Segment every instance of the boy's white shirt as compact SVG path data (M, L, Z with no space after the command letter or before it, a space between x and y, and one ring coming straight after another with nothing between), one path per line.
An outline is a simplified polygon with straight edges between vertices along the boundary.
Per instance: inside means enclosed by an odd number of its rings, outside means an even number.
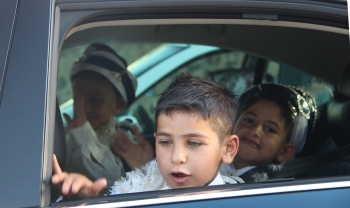
M107 183L110 187L117 180L121 178L125 173L124 167L122 161L119 157L112 153L106 138L99 138L89 122L85 122L81 127L70 129L66 135L67 145L67 160L66 166L64 170L68 172L77 172L85 175L92 180L95 180L99 178L107 178ZM106 133L103 137L111 137L115 132L115 126L117 123L117 119L111 120L112 124L105 129ZM93 161L92 160L91 155L94 157L99 164ZM102 142L107 143L102 145Z
M158 166L156 158L142 167L133 171L126 173L126 177L120 180L115 182L115 183L110 189L110 195L118 194L139 192L148 191L162 190L171 189L167 184L161 175ZM244 183L244 181L238 177L234 177L222 176L219 172L216 177L208 186L217 185L222 185L227 183L232 184L236 184L237 182Z

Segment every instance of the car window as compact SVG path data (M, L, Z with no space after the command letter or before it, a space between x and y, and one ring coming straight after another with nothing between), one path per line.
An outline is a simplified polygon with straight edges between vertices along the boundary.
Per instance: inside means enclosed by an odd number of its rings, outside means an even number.
M188 26L187 24L170 26L166 25L142 25L97 27L92 29L92 34L86 29L86 35L93 34L88 43L77 43L72 46L63 46L60 56L57 95L63 112L67 106L72 107L72 96L69 75L70 66L82 53L90 43L99 41L94 30L102 33L114 29L119 32L125 33L120 42L103 42L109 45L129 62L129 71L135 75L139 83L136 95L136 101L117 116L129 116L136 120L142 131L144 137L154 144L155 121L152 110L155 106L160 93L166 88L173 78L181 72L187 72L193 75L208 78L231 90L238 95L253 85L259 83L277 83L287 85L307 87L308 85L323 82L324 77L314 72L298 68L298 63L291 67L273 56L255 53L251 50L240 50L240 47L227 47L222 44L208 43L191 39L184 41L180 38L172 41L173 35L163 39L162 33L166 34L175 31L177 27ZM324 141L331 140L327 131L322 138L316 141L323 144L314 148L315 143L310 144L312 148L308 153L312 155L321 152L328 143ZM155 32L158 39L154 37L153 42L144 42L143 35L147 36L150 31ZM133 33L129 38L126 34L128 30L133 31L143 31L142 35ZM316 176L316 174L298 175L301 179ZM332 93L334 89L332 84L325 82ZM84 29L78 33L77 37L84 37ZM195 28L203 26L199 24L189 26ZM328 96L324 103L328 102L333 96ZM220 30L220 27L214 27L210 29ZM278 185L283 186L284 178ZM334 175L344 175L345 171ZM328 174L321 174L320 177L324 177ZM337 149L331 141L333 149ZM181 190L174 190L182 194ZM72 43L68 37L67 42ZM128 196L132 200L132 195Z
M296 86L301 86L310 84L318 81L320 81L308 74L299 70L278 63L273 61L268 61L266 69L264 73L262 83L268 83L270 82L275 83L279 83L287 85Z
M172 70L164 77L150 88L145 91L133 104L131 108L135 114L139 121L141 126L143 126L146 134L152 134L155 129L154 124L155 124L154 115L152 111L155 106L160 94L168 85L172 81L174 77L182 72L186 72L196 76L209 78L237 93L241 93L247 88L252 85L254 78L254 66L245 68L244 62L246 57L245 53L237 51L220 50L213 53L203 54L189 61L185 61L178 59L177 61L181 63L182 62L181 66ZM150 125L150 121L153 126L152 128Z
M178 54L186 53L185 49L192 47L207 47L196 45L184 45L164 43L160 44L140 43L121 43L113 48L128 48L128 53L121 51L128 60L130 60L132 70L137 68L139 91L143 92L138 96L133 104L119 115L130 116L135 118L142 131L145 138L154 144L154 139L153 134L156 130L153 108L154 108L161 92L165 89L175 76L182 72L186 72L195 76L206 77L231 90L239 96L243 92L254 84L257 80L256 75L258 71L262 72L261 83L276 83L295 86L305 86L321 81L299 70L292 68L271 60L266 60L240 51L221 48L216 48L215 50L201 53L189 59L175 59L179 66L174 68L169 60L171 56L185 57ZM71 100L60 106L63 111L68 105L72 110L71 89L64 83L69 82L68 78L70 67L67 67L76 60L88 45L83 45L78 47L68 48L62 51L60 59L60 67L58 87L58 98L64 100ZM159 70L156 66L161 63L168 66L166 74L147 88L141 88L144 86L140 77L155 73ZM164 47L179 47L177 50L171 49L168 55L164 56ZM259 68L258 60L264 63L263 68ZM150 65L148 59L151 59L154 63ZM143 64L145 64L145 68L140 73ZM163 51L158 54L157 51ZM135 54L139 54L138 58ZM151 81L148 78L147 82Z

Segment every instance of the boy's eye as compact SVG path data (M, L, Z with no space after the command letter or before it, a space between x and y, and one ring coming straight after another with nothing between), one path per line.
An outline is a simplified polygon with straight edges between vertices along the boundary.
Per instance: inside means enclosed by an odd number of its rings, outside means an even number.
M193 148L193 147L197 147L201 145L201 143L200 142L190 141L188 143L189 146Z
M164 146L167 146L171 145L171 141L165 140L163 140L158 143Z

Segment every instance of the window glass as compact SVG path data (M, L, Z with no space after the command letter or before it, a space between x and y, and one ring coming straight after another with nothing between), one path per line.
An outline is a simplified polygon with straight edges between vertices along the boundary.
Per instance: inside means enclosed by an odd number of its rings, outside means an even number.
M244 52L218 48L217 50L201 54L190 60L185 60L177 59L176 61L180 63L180 67L175 67L170 63L165 65L171 69L150 87L145 89L131 106L118 115L129 116L135 118L141 128L144 137L148 140L154 143L154 139L153 134L156 130L154 115L152 111L155 106L160 94L168 85L172 81L174 77L182 72L187 72L194 76L206 77L231 90L236 94L239 95L255 83L258 75L261 79L261 83L277 83L296 86L307 86L323 81L306 73L271 60L267 60L253 56ZM60 105L64 108L68 106L72 109L72 92L69 77L69 72L74 61L78 59L89 44L72 47L68 47L63 49L60 56L57 94ZM139 60L149 57L149 52L170 43L147 43L121 42L114 41L105 43L113 48L121 57L125 58L129 65L134 63L134 66L142 62ZM144 74L151 73L154 68L152 64L156 65L160 63L152 63L145 71L137 75L137 80ZM331 96L322 94L323 103L327 103ZM169 52L169 57L177 53L181 53L182 47L173 52ZM327 139L328 136L327 131L323 139ZM165 58L160 61L166 63L167 59ZM328 87L332 90L332 86L326 83ZM191 45L187 44L176 43L180 45ZM142 86L141 81L137 85ZM258 64L259 61L264 64ZM155 73L161 73L157 70ZM261 77L257 72L260 72Z
M140 124L145 130L147 134L152 134L155 129L153 128L148 128L150 120L153 126L155 124L154 117L152 110L155 106L161 92L165 89L175 76L182 72L187 72L195 76L210 78L221 85L233 90L236 94L240 94L242 92L248 87L252 85L254 77L254 69L244 69L244 63L246 54L242 52L221 50L221 51L201 56L189 62L185 63L181 66L162 79L149 89L134 102L131 109L139 120Z
M72 66L75 61L81 56L84 51L89 45L90 44L81 45L73 47L68 47L63 49L60 55L58 76L57 93L58 100L60 105L68 101L72 98L72 94L71 83L69 77L69 73ZM155 43L129 43L114 41L109 41L104 43L109 46L115 50L118 54L126 60L129 65L131 64L147 53L160 45L161 44ZM100 42L99 40L95 42Z
M279 78L280 64L276 62L272 61L268 61L266 69L264 74L263 77L262 83L277 83L279 82Z
M297 86L304 86L319 81L308 74L299 70L293 68L288 66L283 65L273 61L268 61L267 64L266 68L263 75L262 83L278 83L286 85Z

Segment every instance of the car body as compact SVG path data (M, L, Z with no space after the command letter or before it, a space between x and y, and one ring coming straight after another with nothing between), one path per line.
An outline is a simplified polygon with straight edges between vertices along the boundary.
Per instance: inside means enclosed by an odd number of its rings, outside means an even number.
M60 55L65 50L98 41L107 42L114 39L127 43L137 43L178 44L186 48L194 46L203 47L199 52L182 53L182 57L171 56L163 60L170 61L163 65L159 60L153 63L150 56L139 65L129 66L138 78L140 88L137 92L138 100L127 111L147 125L150 115L141 116L142 112L138 107L148 95L155 96L150 92L157 84L173 75L170 71L176 71L188 65L187 70L196 70L194 74L203 72L202 68L209 62L199 65L191 65L199 59L207 57L199 54L213 55L218 51L244 54L239 70L254 70L254 80L248 83L253 84L264 82L264 73L278 62L278 83L297 84L310 83L314 79L327 81L334 89L334 96L329 97L326 103L326 116L329 120L329 125L319 131L325 138L316 140L317 148L311 145L312 153L323 153L331 150L337 153L349 143L348 124L348 112L346 106L350 98L347 66L350 62L350 51L347 10L346 1L338 0L311 1L307 0L293 1L269 0L265 1L245 0L209 1L203 0L181 1L154 1L40 0L3 0L0 9L0 66L0 126L1 130L0 145L0 204L4 207L27 207L72 206L84 205L92 207L155 206L169 207L178 206L232 206L307 207L311 206L328 207L349 207L350 177L345 172L314 178L306 177L299 179L290 178L260 183L205 187L138 193L55 203L51 201L52 154L58 151L60 142L64 141L61 118L57 102ZM216 74L208 73L212 78L219 77L226 72L226 68L219 68ZM346 155L338 160L347 167L349 161L344 159ZM147 134L152 134L152 126L145 126ZM335 118L343 123L332 122ZM150 69L158 69L144 71L143 67ZM206 52L204 48L214 50ZM59 158L61 165L64 158Z

